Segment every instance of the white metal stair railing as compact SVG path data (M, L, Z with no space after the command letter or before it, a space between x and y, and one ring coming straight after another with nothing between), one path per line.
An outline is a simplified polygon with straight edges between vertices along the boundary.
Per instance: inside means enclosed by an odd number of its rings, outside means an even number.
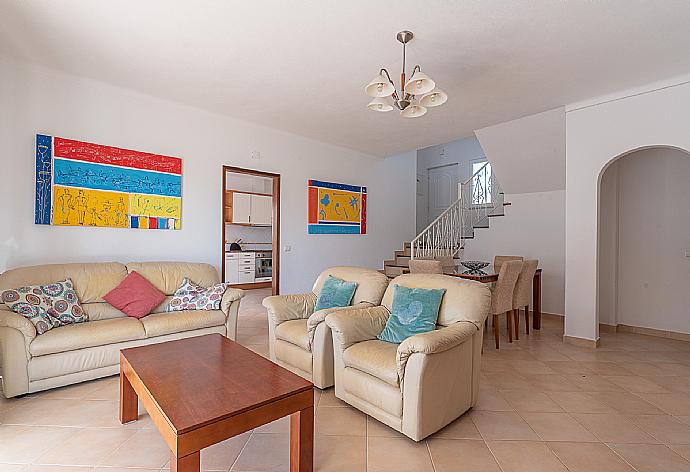
M414 239L411 243L411 259L428 259L442 257L453 257L464 247L465 239L474 238L474 229L478 227L488 227L490 215L501 215L503 211L504 196L488 162L461 185L459 198L453 203L420 233Z

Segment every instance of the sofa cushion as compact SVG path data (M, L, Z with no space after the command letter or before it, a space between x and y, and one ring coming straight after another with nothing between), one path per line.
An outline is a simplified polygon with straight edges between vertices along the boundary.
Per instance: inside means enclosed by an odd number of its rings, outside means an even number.
M34 339L29 346L30 353L34 356L38 356L115 343L145 338L145 332L141 322L134 318L125 317L98 321L93 321L56 328Z
M184 278L188 278L198 284L203 286L208 287L220 282L220 278L217 271L212 265L203 263L169 262L132 262L126 264L128 272L136 271L152 283L155 287L166 295L173 295L177 289L183 282Z
M395 290L392 309L384 329L376 338L392 343L400 343L414 335L433 331L436 326L440 304L446 289L436 289L414 288L394 285Z
M396 361L397 347L399 345L377 340L371 340L354 344L345 350L343 354L343 360L346 367L350 367L361 371L378 378L393 386L399 386L399 380L397 370Z
M131 272L119 285L103 297L106 301L119 310L132 317L137 318L141 318L151 313L153 309L162 303L166 298L164 294L160 291L141 275L136 272Z
M322 287L316 302L315 311L319 311L325 309L337 307L345 307L350 305L352 299L358 284L357 282L349 282L329 275Z
M221 300L224 293L229 284L225 283L221 283L215 284L207 288L192 282L189 278L185 278L183 282L170 300L166 311L203 310L218 310L220 307Z
M140 319L145 331L147 338L179 332L224 325L226 321L226 316L221 310L195 310L193 311L181 311L166 313L155 313Z
M307 319L299 319L297 320L292 320L284 322L278 325L275 330L276 338L289 342L298 346L310 352L309 343L309 339L307 329Z

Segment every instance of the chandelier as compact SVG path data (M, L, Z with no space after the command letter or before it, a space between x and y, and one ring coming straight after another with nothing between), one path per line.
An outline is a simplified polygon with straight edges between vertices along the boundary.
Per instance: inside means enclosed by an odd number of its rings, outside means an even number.
M419 65L415 65L409 81L405 82L406 52L406 46L414 37L412 32L405 30L398 33L396 37L403 46L402 70L400 84L400 90L397 89L387 70L383 67L378 75L365 87L366 94L374 99L367 105L370 110L381 112L387 112L397 108L401 116L407 118L414 118L422 116L427 113L427 108L441 105L447 101L447 94L436 87L435 83L429 76L422 72Z

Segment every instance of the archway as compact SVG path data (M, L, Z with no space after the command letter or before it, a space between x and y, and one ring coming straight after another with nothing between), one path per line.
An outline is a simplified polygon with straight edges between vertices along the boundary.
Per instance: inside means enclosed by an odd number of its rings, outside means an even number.
M597 286L597 323L634 329L643 328L659 334L687 333L690 321L687 308L690 304L690 291L687 286L690 279L690 172L690 153L683 149L667 146L649 146L629 151L614 158L602 169L598 179Z

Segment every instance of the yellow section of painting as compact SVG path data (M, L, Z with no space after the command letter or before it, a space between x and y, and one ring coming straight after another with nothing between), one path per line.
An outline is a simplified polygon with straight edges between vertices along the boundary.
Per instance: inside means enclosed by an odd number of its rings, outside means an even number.
M181 199L175 197L141 194L131 194L131 202L130 215L139 215L151 217L160 217L181 219Z
M128 228L129 199L128 195L123 193L98 190L73 188L69 187L55 186L53 194L53 225L111 227Z
M322 221L360 222L361 200L361 195L357 192L319 188L319 212L318 219Z

